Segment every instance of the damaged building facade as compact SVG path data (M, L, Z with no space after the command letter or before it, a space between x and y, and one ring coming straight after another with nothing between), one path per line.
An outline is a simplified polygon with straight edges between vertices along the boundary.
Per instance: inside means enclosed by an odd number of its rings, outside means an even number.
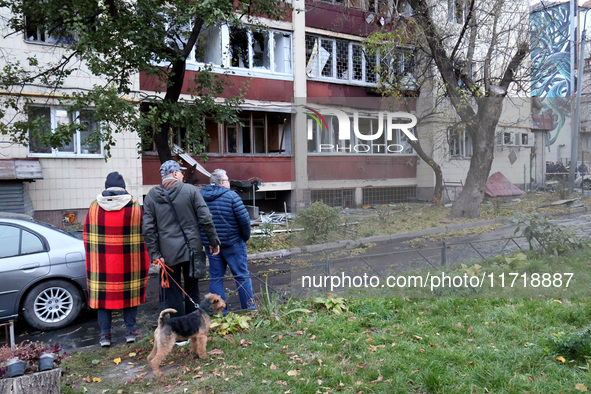
M280 21L262 20L266 28L214 25L204 27L195 50L187 61L184 94L188 96L194 76L205 65L225 76L230 83L222 96L231 98L241 91L245 95L236 124L219 123L206 118L208 141L205 151L209 159L205 162L195 158L208 172L223 167L233 180L260 181L258 190L245 190L240 194L244 200L266 211L283 210L284 202L293 209L321 200L332 206L349 207L430 199L435 182L432 170L413 151L403 127L389 127L388 122L395 123L408 113L420 118L422 109L438 91L434 86L420 89L420 101L406 108L385 108L376 89L379 77L376 66L388 64L391 73L412 79L414 47L406 46L396 48L396 62L366 49L366 37L377 31L386 31L411 19L413 11L405 1L360 0L308 1L297 0L291 6L306 12L292 12ZM73 212L81 223L89 204L101 190L106 175L113 170L123 173L129 192L140 200L155 185L160 184L158 155L150 144L145 144L139 157L136 148L143 143L136 134L119 134L110 159L105 162L101 146L85 144L84 135L77 135L70 145L55 149L32 143L28 147L3 141L2 150L8 160L23 160L40 163L34 183L19 181L29 195L36 218L56 223L68 219ZM466 176L472 149L469 136L437 121L420 123L411 131L441 164L449 187L444 197L453 200ZM503 122L499 126L492 173L499 171L513 183L521 187L528 183L533 164L530 159L535 140L530 117L519 124ZM48 133L56 123L82 119L92 125L92 111L73 118L66 110L57 106L56 92L48 92L39 87L31 87L28 93L39 98L37 111L48 119ZM24 59L30 51L42 51L49 57L61 49L40 33L29 37L9 36L2 45ZM465 2L450 0L439 5L443 23L459 27L465 17ZM140 72L135 79L133 90L149 95L159 93L159 81ZM79 72L68 79L67 90L91 88L93 82L90 73ZM339 114L331 113L330 108L344 112L351 123L350 138L342 139ZM174 130L171 142L183 147L183 130ZM198 173L198 184L208 184L208 176Z

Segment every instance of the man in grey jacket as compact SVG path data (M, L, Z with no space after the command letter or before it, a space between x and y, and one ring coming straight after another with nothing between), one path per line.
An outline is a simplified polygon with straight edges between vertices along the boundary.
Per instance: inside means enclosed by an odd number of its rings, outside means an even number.
M160 174L162 178L162 185L152 188L144 199L143 232L144 239L151 261L157 265L161 260L174 270L169 276L180 285L182 276L184 283L184 289L195 302L199 303L198 279L189 277L189 249L186 244L181 228L184 230L192 250L196 251L201 258L205 259L200 231L200 226L207 238L209 246L209 250L212 255L218 255L220 248L220 243L213 223L212 216L200 193L194 186L183 183L183 167L173 160L168 160L160 166ZM195 306L184 296L182 291L172 280L169 288L163 288L160 282L160 309L173 308L179 312L175 316L181 316L195 310ZM178 216L178 222L175 218L165 196L166 189Z

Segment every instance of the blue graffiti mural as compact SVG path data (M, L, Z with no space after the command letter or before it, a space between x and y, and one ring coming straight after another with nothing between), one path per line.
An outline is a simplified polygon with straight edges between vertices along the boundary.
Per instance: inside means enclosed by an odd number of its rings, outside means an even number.
M571 95L571 71L569 30L570 14L569 4L565 3L533 12L530 16L531 28L532 96L542 98L542 112L553 116L556 127L551 133L548 143L552 145L558 137L566 120L567 116L571 111L567 100L560 99Z

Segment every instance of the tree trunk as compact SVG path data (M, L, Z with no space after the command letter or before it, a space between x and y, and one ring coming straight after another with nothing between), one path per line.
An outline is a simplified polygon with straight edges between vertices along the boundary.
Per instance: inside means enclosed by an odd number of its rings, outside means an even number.
M435 185L433 194L432 198L432 202L440 206L442 197L443 187L443 177L441 168L439 164L422 149L422 147L418 141L409 141L410 144L421 159L429 165L433 170L435 177Z
M0 393L23 394L37 394L41 393L46 394L60 394L60 387L61 369L57 368L51 370L29 374L13 378L0 379Z
M480 216L480 207L485 195L486 185L494 157L495 132L501 113L503 102L502 96L484 98L480 100L477 121L473 124L468 124L466 131L471 134L473 143L473 154L471 159L470 166L464 187L460 195L453 205L450 215L452 217L459 217L474 218Z

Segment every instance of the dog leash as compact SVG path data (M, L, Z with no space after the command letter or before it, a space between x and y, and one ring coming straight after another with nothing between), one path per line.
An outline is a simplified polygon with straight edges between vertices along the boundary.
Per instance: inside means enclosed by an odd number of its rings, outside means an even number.
M194 304L195 308L203 311L201 307L194 301L176 280L169 275L169 271L174 272L172 268L168 266L164 263L163 259L157 259L156 262L160 267L161 271L161 284L163 288L170 288L169 279L173 281L190 301Z

